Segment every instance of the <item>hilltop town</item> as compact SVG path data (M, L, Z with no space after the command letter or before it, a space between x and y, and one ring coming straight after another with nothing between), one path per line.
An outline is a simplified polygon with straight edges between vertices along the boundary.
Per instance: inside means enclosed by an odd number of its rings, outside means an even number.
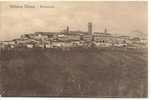
M104 32L93 32L93 26L91 22L89 22L88 25L88 30L87 32L79 31L74 31L70 30L69 25L64 31L58 32L37 32L28 34L24 34L19 37L21 38L14 39L10 41L0 41L0 48L39 48L68 48L83 47L87 48L91 47L95 47L99 48L104 47L121 47L138 48L142 48L147 47L147 39L142 39L138 37L130 38L132 37L126 36L115 36L110 33L109 33L107 29L104 29Z
M63 97L117 97L147 97L147 90L148 92L147 83L148 78L147 75L148 70L147 63L147 39L143 39L142 37L120 36L114 35L104 28L104 32L93 32L93 27L92 23L88 23L88 32L78 31L74 31L70 30L69 25L64 31L58 32L37 32L30 34L24 34L20 36L20 38L9 41L1 41L0 48L0 87L0 94L5 97L15 96L21 96L25 97L27 96L58 97L56 96Z

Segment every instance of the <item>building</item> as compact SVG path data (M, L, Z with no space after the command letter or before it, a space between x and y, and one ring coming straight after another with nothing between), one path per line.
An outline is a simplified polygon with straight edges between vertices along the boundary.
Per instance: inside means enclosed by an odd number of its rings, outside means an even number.
M107 34L108 30L107 32L107 28L104 29L104 34Z
M15 48L15 41L1 41L0 46L0 48L4 48L7 47L11 48Z
M82 40L87 41L85 42L89 42L93 40L93 36L91 35L82 35Z
M58 40L65 41L80 41L81 38L79 34L67 34L69 35L65 35L61 37L58 37Z
M92 31L92 23L90 21L88 24L88 34L91 34L91 36L93 32Z
M67 26L66 33L69 34L69 26Z
M30 34L25 34L21 35L21 37L17 39L15 39L11 41L3 41L0 43L0 47L8 47L12 48L17 47L23 47L32 48L36 47L45 48L62 47L79 47L77 46L89 47L94 44L95 46L100 47L117 46L115 47L127 46L127 44L139 45L141 44L143 45L147 43L147 39L133 38L131 39L127 36L116 36L109 33L108 32L107 28L104 29L104 32L93 32L93 26L91 22L89 22L88 25L88 30L87 32L79 31L80 30L75 31L71 31L69 28L69 26L67 26L65 30L60 32L37 32Z

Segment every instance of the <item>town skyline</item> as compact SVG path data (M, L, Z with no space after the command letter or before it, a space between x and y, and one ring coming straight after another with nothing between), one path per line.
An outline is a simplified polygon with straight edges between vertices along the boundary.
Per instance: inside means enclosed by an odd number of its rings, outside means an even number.
M16 38L23 34L27 33L42 32L59 32L63 30L68 26L71 28L69 29L75 31L73 30L87 31L87 24L88 22L92 22L94 27L93 28L93 32L103 32L105 28L107 28L109 32L115 34L119 33L122 35L126 35L132 31L137 30L143 32L146 36L147 34L147 2L115 2L117 3L111 2L72 2L52 2L40 2L34 3L32 2L33 5L41 4L45 5L46 4L54 5L54 8L9 8L9 5L15 4L18 5L25 4L29 4L29 2L2 2L1 4L0 2L1 7L0 10L1 12L0 17L1 23L0 36L0 40L10 40L14 38Z

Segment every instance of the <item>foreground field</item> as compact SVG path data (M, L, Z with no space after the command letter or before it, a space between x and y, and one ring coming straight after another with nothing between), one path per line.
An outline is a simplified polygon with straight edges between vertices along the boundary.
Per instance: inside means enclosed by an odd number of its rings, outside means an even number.
M26 49L7 50L1 51L0 57L1 79L1 92L2 96L57 96L64 97L62 96L79 97L147 97L147 51L143 50L127 49L115 49L106 48L102 49L76 49L70 50L48 49Z

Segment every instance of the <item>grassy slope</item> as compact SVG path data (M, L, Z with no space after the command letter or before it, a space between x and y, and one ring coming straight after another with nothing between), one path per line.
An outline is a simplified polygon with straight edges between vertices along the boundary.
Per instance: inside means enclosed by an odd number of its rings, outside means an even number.
M135 50L118 50L104 49L100 50L86 49L80 49L68 51L56 50L42 50L38 49L26 50L7 51L1 53L0 60L2 78L3 96L72 96L95 97L143 97L147 96L147 52L143 51Z

